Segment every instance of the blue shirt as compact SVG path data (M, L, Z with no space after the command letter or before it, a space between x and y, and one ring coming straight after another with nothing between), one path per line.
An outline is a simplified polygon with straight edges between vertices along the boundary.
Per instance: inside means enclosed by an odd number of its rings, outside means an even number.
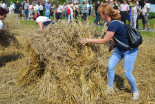
M17 10L18 11L21 6L22 8L21 4L17 4L16 8Z
M46 15L50 15L50 9L46 9Z
M82 5L81 9L82 7L81 13L87 13L87 6L86 5Z
M114 37L118 40L124 44L125 44L129 46L129 43L127 37L127 32L125 27L124 24L121 23L117 21L115 21L111 23L110 24L108 27L108 30L106 31L111 31L115 32ZM121 51L126 51L130 49L124 46L118 42L116 40L116 47Z
M47 9L47 5L50 10L52 6L50 3L46 3L45 6L45 11Z

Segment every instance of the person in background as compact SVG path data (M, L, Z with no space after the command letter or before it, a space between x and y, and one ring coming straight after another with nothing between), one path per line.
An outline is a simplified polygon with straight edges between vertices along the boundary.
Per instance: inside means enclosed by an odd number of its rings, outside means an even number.
M145 30L145 23L147 25L148 29L148 31L151 30L148 22L148 18L150 9L150 5L148 4L148 0L144 0L144 6L142 10L142 20L143 26L143 30Z
M96 18L94 22L95 24L99 24L100 19L100 15L97 10L98 10L99 5L100 7L100 2L99 0L95 6L95 10Z
M86 17L87 15L86 20L88 24L88 22L89 11L90 7L89 2L86 2L87 10Z
M4 24L3 26L2 20L4 20L5 19L8 12L7 10L1 7L0 8L0 35L2 31Z
M118 9L119 5L117 1L118 0L115 0L114 3L115 7L116 5Z
M45 12L47 8L48 5L48 10L49 8L51 12L51 10L52 4L51 6L50 0L48 0L46 4L45 2Z
M50 18L50 10L48 6L47 5L45 13L46 17Z
M24 1L24 10L26 18L27 21L29 17L28 18L29 14L29 10L28 6L29 8L29 3L26 2L28 1Z
M39 3L39 8L40 16L43 16L43 7L42 3Z
M136 29L139 29L139 25L138 22L140 15L140 11L138 9L139 14L137 15L137 19L136 23L137 21L136 25ZM141 10L141 5L140 7L138 0L137 3L137 8L138 6Z
M132 27L136 29L136 25L137 21L136 23L137 19L137 16L141 13L141 9L137 6L136 1L133 1L133 7L131 9L131 17Z
M127 18L129 26L130 24L131 26L131 8L133 7L133 3L130 1L132 0L128 0L129 9Z
M52 20L45 16L40 16L37 14L34 15L34 20L35 20L37 24L38 22L39 27L43 33L43 28L51 23L54 24L54 22ZM47 8L46 7L46 9L47 9Z
M56 18L57 20L62 19L62 17L63 7L58 3L57 13L56 14Z
M105 91L106 96L107 95L111 93L114 93L113 84L114 79L115 75L115 68L118 63L123 59L124 63L123 65L124 69L124 74L130 85L132 89L133 95L133 100L137 100L139 97L139 93L137 89L136 81L132 73L132 72L135 62L138 52L138 48L130 49L130 48L125 46L121 44L116 40L118 40L127 45L129 45L128 39L127 36L127 32L123 24L116 20L120 20L120 16L110 5L106 4L102 4L99 8L98 10L100 14L102 20L106 21L109 24L108 27L106 34L103 39L91 39L87 38L85 39L81 39L80 42L83 46L84 45L88 43L101 44L106 44L110 41L113 40L109 48L109 51L111 51L114 49L113 53L111 55L107 64L108 83L108 85Z
M63 9L63 13L62 14L64 19L65 16L65 20L67 18L66 14L67 16L66 11L66 4L64 2L62 7Z
M16 9L16 13L19 14L20 14L20 12L22 8L22 6L19 2L18 0L17 2Z
M52 2L51 13L50 13L53 18L54 22L56 19L56 7L55 2Z
M7 9L7 5L3 2L1 7L5 9Z
M10 1L9 13L10 13L14 14L15 6L12 1L11 3Z
M90 2L89 11L89 15L92 15L93 10L93 6L92 2Z
M78 12L79 7L78 7L77 3L74 3L73 8L74 16L75 20L76 18L77 20Z
M2 5L3 1L0 2L0 8Z
M33 18L34 14L33 16L34 8L33 6L32 3L29 3L29 19L32 18Z
M81 8L82 17L82 21L86 21L87 15L87 9L88 11L87 6L83 0L83 4Z
M125 23L123 24L126 24L126 20L128 15L129 7L129 6L126 1L127 0L123 0L123 2L119 7L121 17L121 21Z

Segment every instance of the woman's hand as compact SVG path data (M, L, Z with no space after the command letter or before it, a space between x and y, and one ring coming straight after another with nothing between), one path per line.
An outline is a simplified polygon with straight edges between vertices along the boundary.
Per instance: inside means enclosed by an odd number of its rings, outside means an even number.
M87 44L88 43L88 39L80 39L80 44L83 45Z

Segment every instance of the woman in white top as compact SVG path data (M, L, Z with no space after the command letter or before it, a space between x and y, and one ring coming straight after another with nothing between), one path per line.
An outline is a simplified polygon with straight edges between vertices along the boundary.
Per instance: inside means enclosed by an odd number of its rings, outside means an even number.
M137 19L137 15L141 13L141 9L136 5L136 1L133 1L133 7L131 9L131 17L132 27L136 29L136 25L137 21L136 23Z
M34 19L38 24L41 30L42 31L43 31L43 27L49 25L50 23L54 24L54 22L52 20L45 16L40 16L37 14L35 14L34 17Z
M0 34L3 28L3 24L1 20L4 20L6 18L6 14L9 12L7 10L1 7L0 8Z

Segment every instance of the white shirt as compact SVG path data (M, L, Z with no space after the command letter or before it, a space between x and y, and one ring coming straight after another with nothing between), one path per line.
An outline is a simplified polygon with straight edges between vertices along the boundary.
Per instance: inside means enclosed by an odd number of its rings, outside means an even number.
M37 23L42 22L42 23L46 21L50 21L52 20L47 17L43 16L39 16L36 20Z
M63 7L60 5L57 9L57 13L62 13Z
M0 30L3 29L3 24L1 20L0 21Z
M89 3L88 5L87 3L87 10L90 6ZM89 12L88 10L87 12Z
M149 4L147 3L146 3L143 8L142 13L142 15L146 15L144 14L146 13L148 8L150 8ZM145 14L148 15L149 15L149 13Z
M5 9L7 7L5 3L3 3L1 7Z
M39 7L40 10L43 10L43 6L41 4Z
M10 5L10 9L15 9L14 5L12 5L14 4Z
M33 7L33 5L29 5L29 9L30 11Z
M73 8L73 10L78 10L78 5L74 5Z
M34 9L35 13L37 13L39 9L39 5L38 7L37 3L34 7Z

